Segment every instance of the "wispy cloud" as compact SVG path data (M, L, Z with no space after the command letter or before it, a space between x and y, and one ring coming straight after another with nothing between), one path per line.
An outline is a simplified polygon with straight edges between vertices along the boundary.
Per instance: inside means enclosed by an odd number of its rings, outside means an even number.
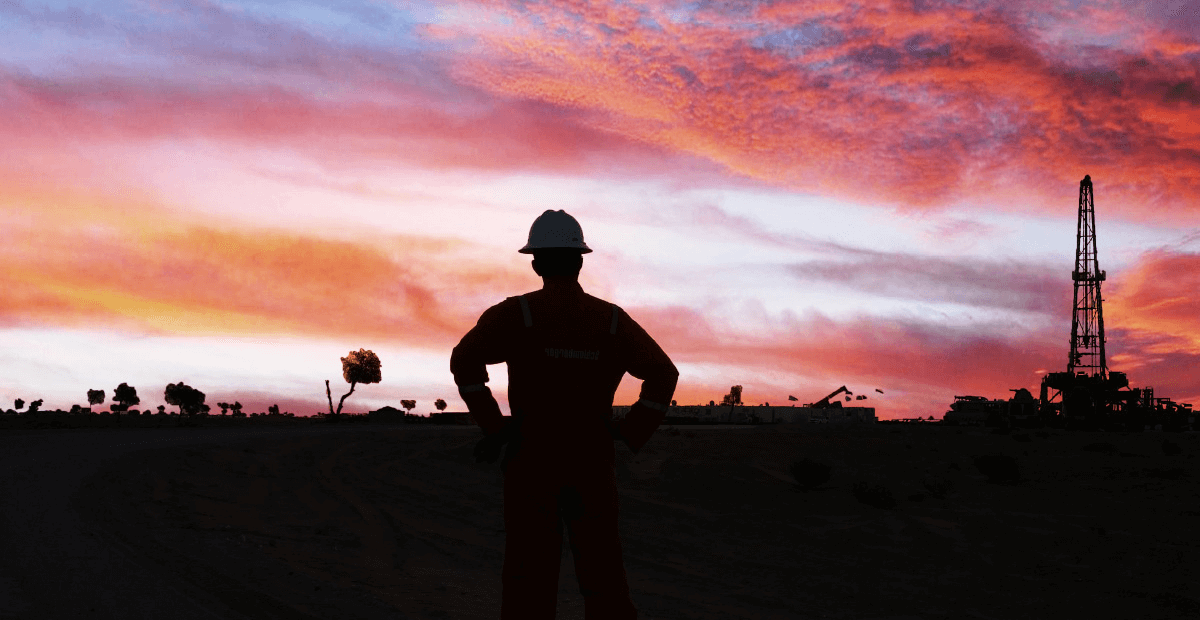
M473 306L517 288L535 288L533 275L508 271L505 265L486 264L462 253L462 241L415 236L381 235L354 243L268 230L229 230L171 216L152 203L132 212L129 204L108 204L61 195L43 196L38 211L12 210L0 211L7 223L0 261L7 266L0 278L7 293L0 305L0 318L7 326L37 324L114 325L136 332L167 334L274 334L369 337L421 347L448 347L473 324Z
M484 2L497 18L478 31L458 24L478 41L477 52L458 63L455 76L506 96L521 97L587 113L588 125L717 161L735 172L787 187L894 205L932 207L980 198L1057 200L1059 187L1070 187L1087 171L1132 210L1175 208L1172 217L1195 219L1195 198L1200 192L1200 136L1197 56L1186 43L1186 30L1151 14L1104 3L1045 7L1008 3L841 3L658 5L620 3ZM1070 54L1054 35L1075 20L1130 21L1142 36L1136 50L1098 40L1082 55Z

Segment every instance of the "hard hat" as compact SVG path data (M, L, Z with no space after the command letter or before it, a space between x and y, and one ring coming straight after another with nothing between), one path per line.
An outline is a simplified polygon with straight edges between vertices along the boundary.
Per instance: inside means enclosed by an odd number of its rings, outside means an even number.
M576 219L562 210L547 210L532 223L527 244L518 252L529 254L538 249L561 248L567 248L578 249L581 254L593 251L584 242L581 226Z

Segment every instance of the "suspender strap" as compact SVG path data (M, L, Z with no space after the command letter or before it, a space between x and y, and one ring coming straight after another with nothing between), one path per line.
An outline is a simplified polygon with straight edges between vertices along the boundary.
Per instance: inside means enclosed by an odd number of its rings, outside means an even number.
M518 297L521 308L523 313L524 323L527 328L532 327L532 319L528 303L524 295Z
M612 318L610 330L610 334L615 335L617 332L617 325L619 313L618 307L614 303L612 306Z

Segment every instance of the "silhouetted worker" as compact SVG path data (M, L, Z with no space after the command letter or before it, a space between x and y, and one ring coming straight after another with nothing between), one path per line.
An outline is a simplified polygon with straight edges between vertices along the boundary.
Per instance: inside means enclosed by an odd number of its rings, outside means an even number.
M505 442L504 517L506 534L501 620L550 620L555 616L562 549L562 525L566 524L587 620L624 620L638 617L630 596L617 527L618 513L613 439L622 439L636 455L664 418L676 386L679 371L655 341L618 306L586 294L577 281L584 253L590 253L577 220L565 212L547 210L533 222L526 246L518 251L535 256L531 266L544 282L542 290L510 298L488 309L452 352L451 369L461 396L485 435L474 450L478 461L495 462ZM626 371L643 382L639 399L622 421L612 421L613 395ZM508 363L510 418L505 421L487 385L486 364Z

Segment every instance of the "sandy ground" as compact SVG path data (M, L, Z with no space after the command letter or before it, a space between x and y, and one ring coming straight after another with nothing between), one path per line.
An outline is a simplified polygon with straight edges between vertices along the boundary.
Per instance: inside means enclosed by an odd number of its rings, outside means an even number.
M1200 444L1196 435L1030 432L1008 435L940 427L840 429L780 426L751 428L664 428L636 458L623 445L616 450L622 535L633 598L643 619L940 618L1183 618L1199 616ZM497 465L477 464L470 455L480 431L470 428L401 426L246 430L176 429L11 432L0 435L4 528L0 535L0 618L497 618L503 554L502 475ZM817 490L801 492L788 474L788 464L801 455L830 463L833 477ZM1004 454L1017 459L1020 482L992 484L972 465L975 455ZM558 619L583 618L570 551L565 544ZM859 502L851 490L857 481L882 485L898 500L895 509L881 509ZM934 497L924 483L935 480L951 488L942 500ZM1163 452L1165 437L1181 449L1174 455Z

